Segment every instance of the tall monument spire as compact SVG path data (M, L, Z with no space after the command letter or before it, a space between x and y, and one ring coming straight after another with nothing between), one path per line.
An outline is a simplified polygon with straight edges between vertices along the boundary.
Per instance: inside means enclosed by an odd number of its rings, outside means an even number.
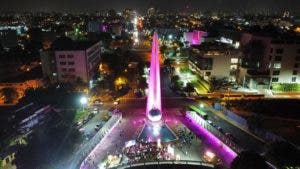
M146 110L148 118L152 121L159 121L161 118L161 93L160 74L160 64L159 45L159 41L158 34L155 32L153 36L152 46L151 57L150 70L149 85L148 89L147 108Z

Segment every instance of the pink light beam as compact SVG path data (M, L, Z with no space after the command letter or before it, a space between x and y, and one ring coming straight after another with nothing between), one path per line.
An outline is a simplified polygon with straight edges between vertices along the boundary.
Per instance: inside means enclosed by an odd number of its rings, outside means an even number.
M148 114L150 110L153 109L157 109L161 111L161 94L160 75L160 64L159 45L159 41L158 34L155 32L153 36L152 46L151 57L150 70L149 83L148 92L147 103L147 107L146 111Z

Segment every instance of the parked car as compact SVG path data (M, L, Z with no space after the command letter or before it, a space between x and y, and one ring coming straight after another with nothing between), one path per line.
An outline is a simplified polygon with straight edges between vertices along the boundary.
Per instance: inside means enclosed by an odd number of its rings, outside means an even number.
M120 101L121 100L117 99L113 102L114 105L118 105Z
M96 130L94 131L99 131L101 129L98 127L93 128Z
M98 108L94 108L94 109L93 113L96 114L98 113Z
M213 125L212 121L208 120L206 121L211 125Z
M100 99L96 99L94 102L95 105L103 105L103 103Z
M224 130L220 127L217 127L217 129L219 132L224 134Z

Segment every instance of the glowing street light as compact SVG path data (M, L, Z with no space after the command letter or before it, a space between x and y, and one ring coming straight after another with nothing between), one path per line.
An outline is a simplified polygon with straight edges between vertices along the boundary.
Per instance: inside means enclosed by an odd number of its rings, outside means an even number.
M200 108L204 108L204 106L202 102L200 105Z
M84 96L80 98L80 103L83 105L87 104L88 100L87 97Z
M84 110L84 106L88 103L88 98L84 96L83 95L80 99L80 102L82 106L82 110Z

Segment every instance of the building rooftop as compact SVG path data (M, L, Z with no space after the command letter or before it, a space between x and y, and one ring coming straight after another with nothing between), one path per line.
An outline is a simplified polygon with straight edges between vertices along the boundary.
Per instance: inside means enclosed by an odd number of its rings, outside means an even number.
M53 50L63 51L68 50L85 50L89 48L98 42L94 41L74 41L71 39L67 37L61 37L59 38L58 38L53 42L52 47Z
M203 43L199 44L201 45L192 45L192 47L201 51L217 50L235 50L231 45L219 42L205 42Z
M259 29L257 30L249 29L243 32L245 33L249 33L255 36L259 36L272 39L271 40L271 43L276 44L300 44L300 36L295 33L296 32L291 31L285 32L274 29L274 30L270 28L269 29L265 28L267 29Z

